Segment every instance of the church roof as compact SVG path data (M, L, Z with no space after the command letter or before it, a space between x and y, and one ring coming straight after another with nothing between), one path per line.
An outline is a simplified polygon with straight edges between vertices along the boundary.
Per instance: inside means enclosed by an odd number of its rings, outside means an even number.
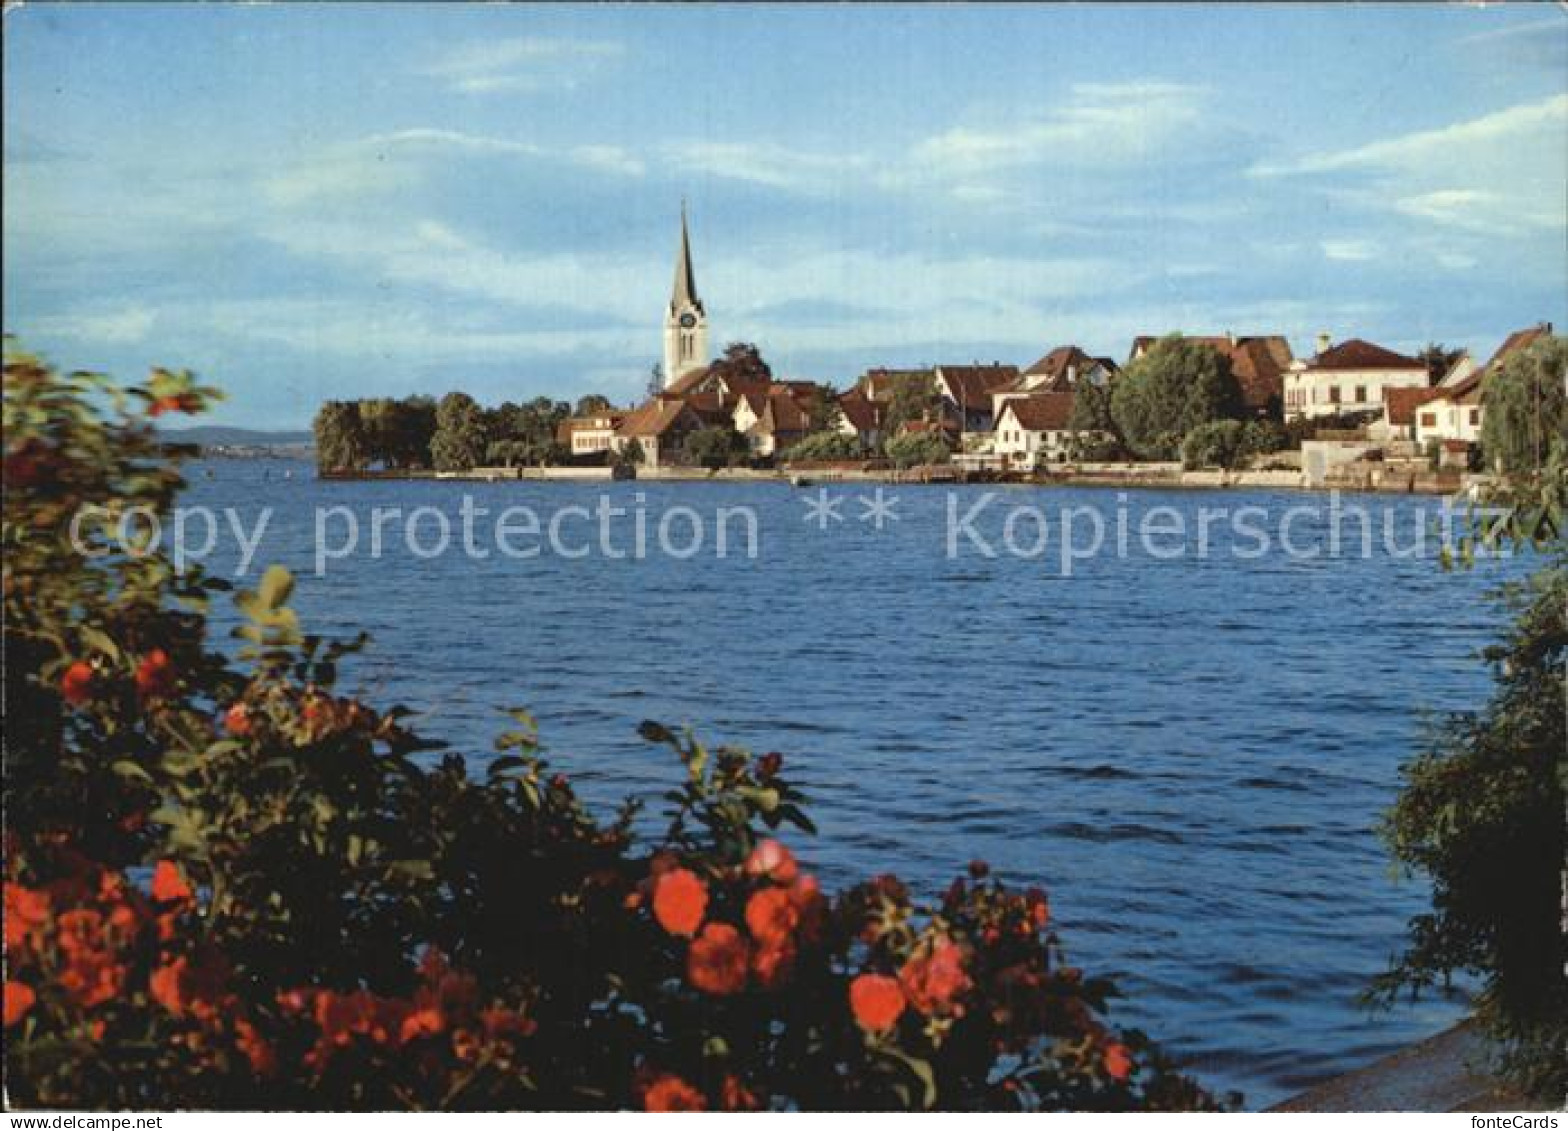
M683 205L681 217L681 236L672 291L671 306L672 311L678 311L690 307L701 311L703 307L697 294L692 263L686 213Z

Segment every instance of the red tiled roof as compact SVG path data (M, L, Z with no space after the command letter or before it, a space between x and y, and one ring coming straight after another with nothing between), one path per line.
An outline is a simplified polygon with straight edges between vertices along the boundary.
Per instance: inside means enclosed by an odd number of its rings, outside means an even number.
M846 420L858 431L867 432L876 430L880 425L880 413L876 404L857 391L841 396L838 400L838 405Z
M1063 431L1067 429L1075 398L1072 392L1047 392L1009 399L1002 407L1000 415L1012 414L1022 429L1034 432Z
M662 392L681 396L694 390L709 376L709 367L705 366L687 372L671 383Z
M1500 363L1510 354L1518 350L1526 348L1542 337L1551 335L1553 327L1549 321L1533 327L1516 331L1510 334L1482 369L1491 370Z
M1419 369L1426 373L1428 367L1424 361L1406 356L1360 339L1349 339L1332 347L1309 360L1305 365L1308 370L1410 369Z
M1391 387L1384 390L1384 399L1389 423L1396 426L1409 426L1415 422L1415 410L1420 405L1441 396L1449 390L1420 387Z
M661 394L629 413L617 429L617 434L623 436L661 436L685 417L690 424L693 413L682 398Z
M977 408L989 406L990 393L1004 389L1018 379L1019 371L1016 366L996 364L963 366L943 365L937 366L937 377L946 383L956 400Z
M884 402L890 398L895 387L906 382L931 378L934 372L930 369L893 369L878 368L867 370L857 384L857 388L874 401Z

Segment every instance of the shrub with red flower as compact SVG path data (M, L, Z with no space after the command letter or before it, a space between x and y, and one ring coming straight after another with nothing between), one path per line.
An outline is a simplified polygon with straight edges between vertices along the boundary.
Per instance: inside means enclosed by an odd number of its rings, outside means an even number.
M151 552L130 553L87 523L88 560L62 536L83 505L167 514L181 485L176 461L147 422L160 411L198 411L213 392L166 370L124 395L92 374L59 375L31 357L8 355L4 388L6 461L4 594L7 779L5 1050L9 1099L21 1106L84 1108L831 1109L1181 1109L1213 1106L1209 1095L1171 1069L1139 1033L1113 1030L1104 1015L1110 987L1064 963L1041 892L1014 892L981 867L926 904L890 875L829 895L784 842L814 831L780 754L760 758L644 723L643 737L667 746L683 771L663 831L647 836L633 809L597 817L541 755L531 719L519 710L494 751L467 760L410 730L403 709L380 710L337 688L344 660L360 646L305 635L289 603L293 580L276 568L236 599L245 619L234 658L212 648L201 609L227 586Z

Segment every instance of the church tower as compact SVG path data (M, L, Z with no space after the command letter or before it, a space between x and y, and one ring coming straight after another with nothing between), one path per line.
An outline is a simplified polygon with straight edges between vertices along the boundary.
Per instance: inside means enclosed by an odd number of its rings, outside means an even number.
M672 294L665 318L663 341L663 376L666 387L691 370L703 368L709 364L707 318L701 301L697 296L692 265L685 206L683 202L681 217L681 233Z

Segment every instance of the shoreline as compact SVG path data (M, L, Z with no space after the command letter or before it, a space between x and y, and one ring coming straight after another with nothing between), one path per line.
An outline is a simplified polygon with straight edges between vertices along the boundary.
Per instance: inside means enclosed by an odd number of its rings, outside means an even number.
M711 470L684 468L641 469L635 476L616 475L609 467L479 468L465 472L399 471L316 473L316 480L326 482L367 482L417 480L463 483L527 482L536 483L778 483L788 486L804 487L843 483L867 483L906 486L1075 487L1190 491L1283 490L1310 493L1343 492L1388 495L1452 496L1467 491L1485 479L1481 475L1370 465L1349 470L1342 464L1316 482L1300 471L1274 470L1245 471L1185 470L1165 465L1147 467L1121 466L1018 475L975 474L944 467L903 470L823 467L769 470L734 468Z

